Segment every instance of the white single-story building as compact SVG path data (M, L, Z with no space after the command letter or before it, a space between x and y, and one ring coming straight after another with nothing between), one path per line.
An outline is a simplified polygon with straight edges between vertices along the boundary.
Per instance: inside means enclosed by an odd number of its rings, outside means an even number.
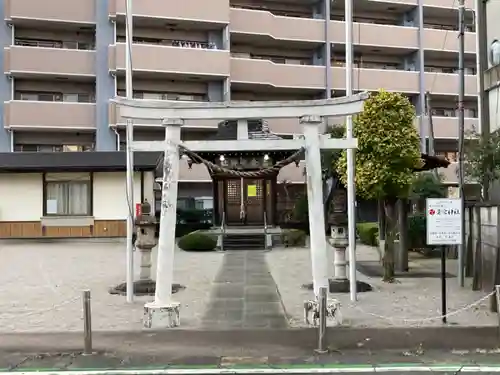
M122 152L74 152L54 153L25 152L21 153L0 153L0 239L19 238L57 238L126 237L126 220L130 209L135 212L135 205L146 200L151 203L154 214L154 194L155 172L160 160L160 153L134 153L134 206L128 208L126 186L126 154Z

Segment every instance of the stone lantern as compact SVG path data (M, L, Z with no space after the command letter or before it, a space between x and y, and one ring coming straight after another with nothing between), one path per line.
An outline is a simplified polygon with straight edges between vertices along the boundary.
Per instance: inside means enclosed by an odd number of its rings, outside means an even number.
M331 233L330 243L334 250L334 278L330 282L330 292L335 293L349 293L350 289L350 283L348 278L347 267L346 250L348 246L348 223L347 192L344 186L338 180L333 188L332 197L329 208L328 224L330 225ZM370 285L361 281L356 281L357 292L367 292L372 290Z
M333 189L332 195L332 199L330 203L328 222L331 229L331 234L330 243L334 249L334 279L335 283L344 283L348 281L347 274L347 270L346 249L348 245L348 226L347 203L347 193L345 188L338 182Z

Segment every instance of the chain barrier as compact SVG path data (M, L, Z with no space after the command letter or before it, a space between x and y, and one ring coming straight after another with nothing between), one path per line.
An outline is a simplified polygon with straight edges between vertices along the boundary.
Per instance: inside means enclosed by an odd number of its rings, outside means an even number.
M478 300L459 309L450 312L444 315L435 316L431 317L416 319L407 318L401 317L390 317L377 314L369 312L364 310L360 307L356 305L350 305L348 306L363 313L380 319L393 322L394 321L400 321L404 323L423 323L430 322L436 320L440 320L444 317L449 317L457 315L473 307L478 305L492 296L495 295L496 291L494 291L484 296Z
M81 299L81 297L75 297L58 304L54 305L49 308L37 310L18 315L16 313L16 319L19 318L23 318L35 315L57 310L62 307ZM2 313L6 315L10 313ZM10 314L14 316L15 313Z
M179 145L180 152L186 155L196 163L202 163L210 170L212 174L215 173L227 174L231 176L242 178L260 178L275 175L284 167L298 160L305 150L303 147L289 157L276 163L271 167L262 169L258 171L240 171L233 169L221 167L203 158L199 155L183 146Z

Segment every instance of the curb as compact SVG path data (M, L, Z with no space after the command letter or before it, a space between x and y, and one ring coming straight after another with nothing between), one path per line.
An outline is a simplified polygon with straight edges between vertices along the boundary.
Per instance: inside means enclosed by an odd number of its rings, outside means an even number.
M500 373L500 365L481 365L439 364L426 366L421 364L405 364L369 365L347 365L336 364L314 365L293 365L277 367L248 365L220 368L216 368L208 366L172 366L168 368L149 367L114 369L83 369L53 370L45 368L28 368L30 369L17 368L12 371L8 371L8 369L0 369L0 375L24 374L31 375L36 372L39 375L66 375L70 374L77 375L208 375L231 374L237 375L250 374L301 374L358 373L409 372L450 372L457 373L461 372L470 373Z

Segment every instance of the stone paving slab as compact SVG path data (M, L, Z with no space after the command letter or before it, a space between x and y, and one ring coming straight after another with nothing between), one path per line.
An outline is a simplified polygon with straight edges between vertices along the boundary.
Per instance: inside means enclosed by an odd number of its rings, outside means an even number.
M229 252L225 254L221 267L214 281L208 308L202 319L203 326L207 328L225 329L232 328L287 328L287 322L277 288L266 262L265 252L256 250Z

